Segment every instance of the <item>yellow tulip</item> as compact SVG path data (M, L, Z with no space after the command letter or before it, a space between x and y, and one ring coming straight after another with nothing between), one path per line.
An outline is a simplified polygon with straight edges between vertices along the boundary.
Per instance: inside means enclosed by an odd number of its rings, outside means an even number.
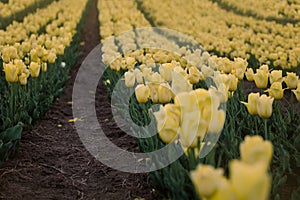
M39 64L35 62L31 62L29 67L31 74L31 75L33 78L37 78L39 76L40 72L40 64Z
M27 83L28 75L26 73L22 73L19 77L20 84L22 85L26 85Z
M245 71L246 79L251 82L254 81L254 72L252 68L248 68L246 72Z
M18 79L19 70L17 66L15 64L11 63L5 64L7 63L3 63L4 72L5 72L6 81L11 83L16 82L20 81Z
M166 107L161 106L159 111L154 113L155 119L156 117L158 133L161 140L167 144L172 142L176 139L178 135L177 132L179 128L180 118L180 112L179 107L173 104L169 104L165 106Z
M264 119L270 118L272 114L272 110L273 110L272 108L274 100L274 98L272 97L268 97L265 95L260 96L257 100L257 111L259 116Z
M249 113L249 114L253 115L257 115L258 114L257 107L258 97L259 99L260 95L259 93L250 93L248 96L248 103L242 102L245 106L246 104L247 109Z
M233 188L229 181L224 177L220 180L217 191L215 192L213 196L208 199L210 200L236 200L236 197L235 197Z
M265 167L265 171L267 171L271 161L273 153L273 147L270 141L264 141L262 137L260 136L255 136L251 137L247 135L243 143L241 143L240 148L241 160L246 163L251 164L262 163Z
M229 91L236 91L237 90L238 78L235 76L231 74L228 75L229 85Z
M38 53L36 49L32 49L30 52L30 58L31 62L39 62L40 58L38 57Z
M47 63L45 62L43 63L42 64L42 71L45 72L47 71Z
M273 70L270 75L270 84L273 84L275 82L279 82L281 83L283 79L282 74L282 70Z
M163 104L169 103L171 100L173 95L170 85L167 83L161 83L159 86L158 90L158 94L159 102Z
M133 72L131 71L129 71L125 73L125 83L126 87L131 88L135 85L135 76Z
M300 81L297 85L297 89L296 90L292 90L295 95L298 102L300 102Z
M248 62L245 60L241 58L236 58L234 59L233 68L235 72L236 77L240 80L243 80L246 69L248 65Z
M166 64L162 64L159 68L159 72L164 80L168 82L172 80L172 71L174 67L175 66L171 63L164 63Z
M226 58L222 58L222 68L223 72L228 74L231 73L233 66L232 62L227 58L225 57Z
M284 94L284 90L282 88L282 83L280 82L275 82L271 85L270 89L269 89L265 91L269 93L269 96L274 97L274 99L278 99L276 100L282 99Z
M147 84L150 89L150 97L153 103L159 103L159 98L158 93L159 85L161 84L157 83L155 83L151 82Z
M172 73L172 90L175 95L179 94L183 92L187 92L192 91L193 87L192 89L193 85L187 80L187 78L184 73L185 73L184 71L180 72L179 70L177 71L174 70Z
M297 73L290 72L292 73L287 72L287 76L285 77L284 81L289 89L295 89L297 86L299 79L299 77L295 74Z
M267 87L268 83L268 72L264 70L260 69L257 69L256 75L255 73L253 77L253 78L257 87L258 88L263 89Z
M200 143L203 140L207 131L207 122L206 122L202 119L201 118L201 114L200 110L195 110L191 112L181 112L181 124L179 134L180 143L183 147L184 148L188 148L188 147L192 148L196 148L197 146L198 139L200 139Z
M230 174L230 181L232 185L236 199L245 200L266 200L268 199L271 187L271 178L267 173L264 165L259 163L255 164L248 164L241 161L233 160L235 161L231 161L229 168Z
M54 64L56 60L56 58L57 58L55 53L51 52L48 54L48 62L52 64Z
M223 128L225 121L226 117L226 113L222 110L213 109L212 112L212 116L210 121L209 124L208 132L211 133L216 134L220 133Z
M199 81L201 77L200 71L195 67L193 66L194 67L190 67L189 70L189 78L188 78L191 84L197 84Z
M215 169L211 166L203 165L198 165L196 169L193 171L191 171L190 176L198 194L203 198L208 198L208 199L214 195L217 191L219 187L220 184L222 184L222 180L224 180L223 175L223 170L221 169Z

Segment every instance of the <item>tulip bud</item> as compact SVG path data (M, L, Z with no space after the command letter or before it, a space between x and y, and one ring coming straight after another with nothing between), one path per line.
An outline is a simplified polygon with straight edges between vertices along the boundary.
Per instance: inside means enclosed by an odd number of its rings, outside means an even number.
M268 97L265 95L260 96L257 100L257 110L258 114L261 118L266 119L270 118L272 114L272 108L274 100L274 98L272 97Z
M223 58L222 61L222 70L225 71L223 72L228 74L231 73L233 66L232 62L227 58Z
M138 102L141 103L145 103L147 102L149 97L150 97L150 89L149 87L144 85L145 84L142 84L138 85L135 89L135 94Z

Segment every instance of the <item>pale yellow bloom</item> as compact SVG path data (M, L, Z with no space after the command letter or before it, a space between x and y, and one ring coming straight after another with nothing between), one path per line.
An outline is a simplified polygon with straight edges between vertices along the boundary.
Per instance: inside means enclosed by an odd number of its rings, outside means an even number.
M254 164L250 164L240 161L235 160L231 162L229 167L230 171L230 181L232 185L236 199L255 200L266 200L268 199L271 187L271 180L270 176L266 173L265 165L260 163Z
M39 76L40 72L40 68L41 68L39 63L33 62L31 62L29 68L31 75L31 77L36 78Z
M150 97L150 89L147 85L141 84L139 84L135 89L135 94L138 102L141 103L145 103L147 102L149 97Z
M131 71L129 71L125 73L125 83L126 87L130 88L134 86L135 84L135 76L133 72Z
M211 166L202 165L198 165L196 169L190 173L191 179L199 195L204 198L208 198L208 199L214 195L217 191L219 187L220 184L222 184L223 176L223 170L221 169L215 169Z
M251 82L254 81L254 72L252 68L248 68L245 74L246 75L246 79Z
M289 89L295 89L297 86L299 79L299 77L295 74L297 73L290 72L292 73L287 72L287 76L284 79L284 81Z
M272 97L268 97L265 95L260 96L257 100L257 111L259 116L264 119L270 118L272 114L273 109L272 108L274 100L274 98Z
M280 82L275 82L271 85L270 89L269 89L265 91L269 93L269 96L274 97L274 99L278 99L276 100L282 99L284 94L284 90L282 88L282 83Z
M273 153L273 147L270 141L264 141L262 137L260 136L255 136L249 137L251 136L246 136L244 142L241 143L240 148L241 160L246 163L251 164L262 163L265 167L265 171L267 171L271 161Z
M283 80L282 74L282 70L273 70L270 74L270 83L273 84L275 82L280 82L280 84Z
M258 93L250 93L248 96L248 103L242 102L245 106L246 104L247 109L249 113L249 114L253 115L257 115L258 114L257 107L257 103L258 99L260 96L260 94Z
M257 87L258 88L263 89L267 87L268 83L268 71L260 69L257 69L256 75L255 73L253 77L253 78Z
M158 94L159 102L163 104L168 103L170 102L173 96L173 95L170 85L167 83L161 83L159 86L158 90Z
M4 63L3 66L5 74L6 80L6 81L11 83L16 82L20 81L18 79L19 70L18 68L15 64L11 63L7 63L9 64Z

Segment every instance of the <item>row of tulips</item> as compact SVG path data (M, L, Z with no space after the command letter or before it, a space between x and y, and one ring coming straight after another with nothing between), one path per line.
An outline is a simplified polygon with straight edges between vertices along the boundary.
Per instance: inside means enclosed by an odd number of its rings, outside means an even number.
M274 0L270 1L266 0L260 1L252 0L244 2L245 1L239 0L221 0L222 3L226 3L227 5L236 9L244 14L248 14L250 13L257 17L258 17L266 19L281 20L285 20L290 21L291 19L299 22L300 20L300 2L296 0L286 1Z
M158 1L154 3L151 1L138 1L140 9L144 12L148 19L156 26L161 26L174 29L180 31L193 37L207 50L222 56L227 56L231 58L240 57L248 60L255 58L261 65L266 64L286 69L295 68L300 64L299 56L300 54L299 41L294 39L299 37L299 26L291 24L282 25L272 21L258 20L251 17L241 16L223 9L216 4L208 0L200 1L183 2L177 1ZM173 13L164 11L168 9L173 10ZM256 64L253 61L252 65Z
M154 151L172 143L179 144L185 155L168 167L150 174L153 185L167 198L178 199L196 199L200 197L206 199L268 199L271 191L271 198L281 199L282 195L280 190L285 184L288 175L298 177L294 170L295 165L299 165L299 138L297 134L289 135L291 131L299 130L300 117L288 108L286 118L278 101L274 103L272 95L276 92L272 86L270 90L270 97L263 94L250 94L248 104L246 95L242 87L244 78L255 80L260 84L260 70L265 70L267 74L267 85L270 77L270 82L275 83L279 78L274 71L270 73L268 67L262 66L255 74L251 68L247 69L248 61L237 57L233 62L227 58L212 56L200 49L192 49L174 42L168 37L168 33L158 33L152 29L130 31L103 40L102 59L109 67L106 71L103 80L109 91L113 91L120 79L124 78L124 83L127 88L120 90L120 96L135 93L130 99L130 116L137 124L147 125L152 114L147 111L155 104L163 104L154 113L157 123L156 129L159 133L155 137L137 140L142 151ZM132 27L132 21L125 18L134 10L126 10L124 5L118 19L108 13L102 16L111 19L112 24L122 22L125 31L125 27ZM220 139L209 154L204 158L199 159L207 147L216 143L208 138L217 136L221 132ZM288 75L282 79L290 89L298 87L289 87L294 83L298 83L297 74ZM108 37L112 32L107 30L106 24L100 24L100 32ZM224 168L225 172L230 171L229 178L223 177L223 172L207 165ZM292 198L296 199L298 194L296 188L292 188L290 194ZM262 137L270 140L274 145L274 158L271 142L263 141ZM272 184L268 169L271 162ZM239 145L241 149L241 161L236 161L239 157ZM104 8L99 5L100 13L105 12ZM223 105L227 106L226 117L223 109ZM234 160L229 165L228 160ZM142 48L146 46L155 48ZM118 14L118 9L113 12ZM114 1L109 2L113 5Z
M31 6L32 4L36 4L42 1L43 0L10 0L6 3L4 3L0 2L0 18L7 18L11 17L18 12L25 9L27 7Z
M22 128L28 128L46 112L50 105L60 94L65 83L69 77L69 71L76 61L77 53L77 48L79 44L79 30L81 29L84 11L88 2L87 0L80 0L75 3L70 0L62 0L49 6L45 9L36 12L43 13L48 24L46 27L36 31L36 34L31 34L24 38L21 43L7 44L3 45L1 49L0 70L0 84L2 89L0 93L1 98L0 115L1 122L0 127L1 132L0 137L0 166L7 158L11 152L15 151L19 140L21 139ZM25 26L31 17L24 19L23 24L19 23L21 27ZM57 16L52 16L54 10L57 10ZM34 14L29 16L36 16Z

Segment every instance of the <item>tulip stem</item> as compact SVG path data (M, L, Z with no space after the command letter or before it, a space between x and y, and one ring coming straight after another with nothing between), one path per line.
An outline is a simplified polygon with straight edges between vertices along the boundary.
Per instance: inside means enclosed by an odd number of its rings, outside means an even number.
M268 140L268 130L267 123L267 119L264 119L264 126L265 136L265 140Z

